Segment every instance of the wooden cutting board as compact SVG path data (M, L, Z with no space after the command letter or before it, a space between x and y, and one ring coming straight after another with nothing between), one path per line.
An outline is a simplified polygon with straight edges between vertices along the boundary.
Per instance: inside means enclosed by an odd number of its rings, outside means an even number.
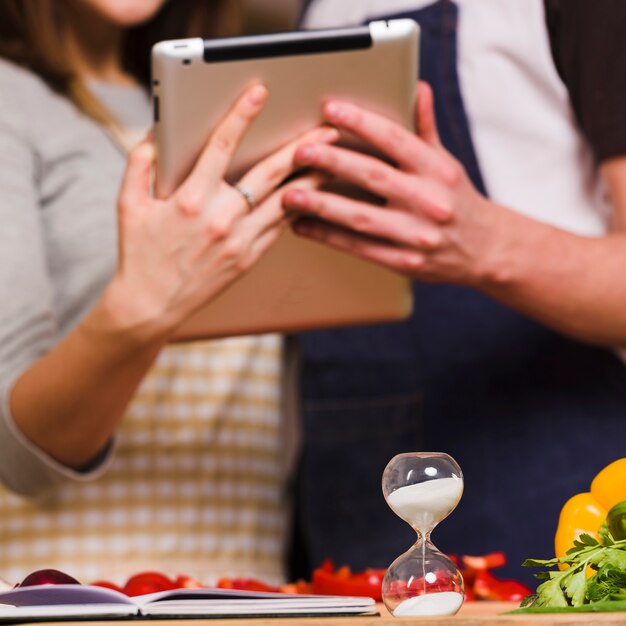
M489 602L466 603L457 615L448 617L411 617L395 618L391 616L380 606L380 617L352 617L274 618L187 620L163 620L153 621L154 626L414 626L570 626L581 626L591 624L598 624L602 626L626 626L626 613L527 615L502 615L502 613L517 608L516 604ZM92 622L81 622L81 626L113 626L111 621L94 621ZM57 622L55 626L77 626L77 622Z

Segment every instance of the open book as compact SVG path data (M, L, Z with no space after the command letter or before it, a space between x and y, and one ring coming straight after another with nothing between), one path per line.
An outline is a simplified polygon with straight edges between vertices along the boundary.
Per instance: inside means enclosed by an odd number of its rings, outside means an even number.
M110 589L96 586L68 584L64 585L37 585L17 588L0 593L0 623L51 620L55 619L116 618L130 616L184 617L188 616L203 617L237 616L336 615L344 614L361 615L375 612L375 600L365 597L303 595L207 588L199 589L177 589L139 596L131 597Z

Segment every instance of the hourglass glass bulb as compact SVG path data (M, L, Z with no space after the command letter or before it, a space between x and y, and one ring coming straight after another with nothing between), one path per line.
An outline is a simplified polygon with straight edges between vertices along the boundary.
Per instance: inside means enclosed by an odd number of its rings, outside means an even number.
M438 550L429 541L420 541L415 546L395 560L389 568L383 581L382 591L385 604L393 616L451 615L457 612L463 603L464 595L464 588L462 576L452 561Z
M382 483L384 495L391 509L417 532L418 540L407 552L396 559L387 570L382 587L384 603L393 615L450 615L457 612L464 599L463 578L453 562L430 543L430 534L434 527L452 512L460 500L463 490L463 477L458 465L447 453L402 453L393 458L384 470Z

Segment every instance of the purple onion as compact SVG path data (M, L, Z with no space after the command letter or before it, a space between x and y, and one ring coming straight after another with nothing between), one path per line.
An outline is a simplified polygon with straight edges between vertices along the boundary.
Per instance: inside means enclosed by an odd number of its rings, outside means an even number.
M28 574L22 581L15 586L20 587L39 585L75 584L80 584L78 580L58 570L52 569L41 569Z

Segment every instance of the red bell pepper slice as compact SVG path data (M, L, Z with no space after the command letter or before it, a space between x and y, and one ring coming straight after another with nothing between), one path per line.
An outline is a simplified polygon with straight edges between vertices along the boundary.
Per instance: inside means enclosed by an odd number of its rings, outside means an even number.
M313 592L311 583L301 579L294 582L281 585L280 590L285 593L292 594L312 594Z
M237 578L233 579L227 578L218 579L217 588L232 589L249 591L280 592L280 587L272 586L253 578Z
M488 554L480 556L472 556L466 555L462 556L462 562L465 567L475 570L488 570L503 566L507 563L506 555L502 552L493 552Z
M487 571L479 571L476 575L473 586L473 590L477 598L485 600L489 600L513 602L520 602L527 596L533 593L531 589L522 583L514 580L500 580Z
M371 597L378 601L382 601L382 582L386 569L367 569L358 573L352 573L349 567L344 566L336 570L330 561L326 561L313 572L312 585L313 594L332 595L363 596Z

